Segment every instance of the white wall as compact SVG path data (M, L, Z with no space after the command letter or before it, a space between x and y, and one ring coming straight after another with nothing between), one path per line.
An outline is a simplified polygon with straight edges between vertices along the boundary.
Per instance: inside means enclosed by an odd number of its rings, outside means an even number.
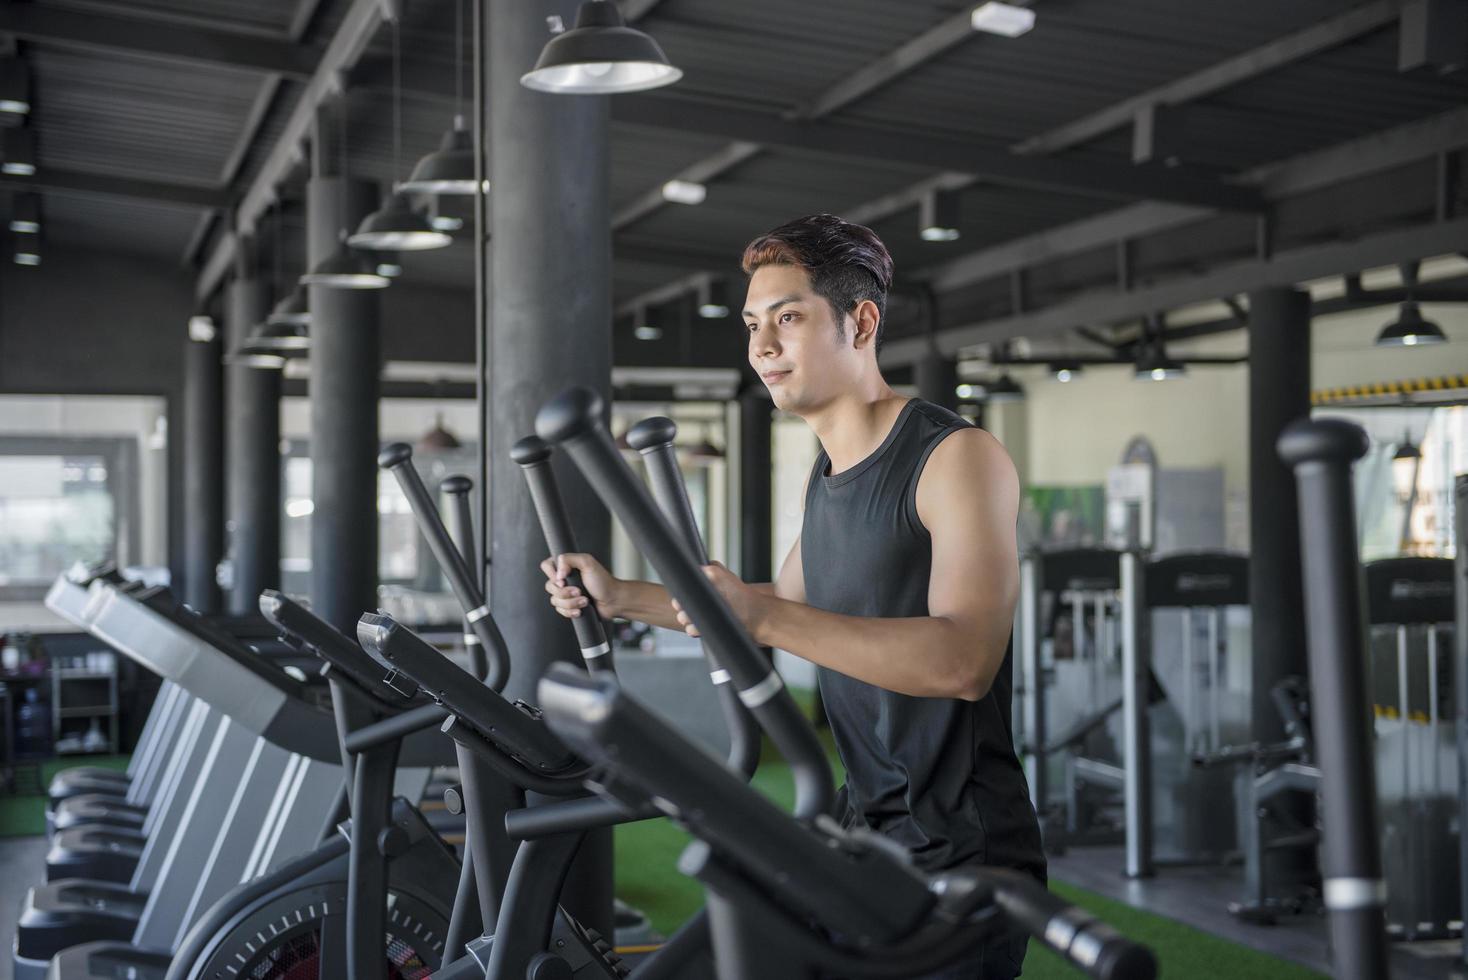
M1091 368L1070 384L1055 383L1039 368L1014 372L1028 390L1022 407L1005 407L1001 424L994 426L996 437L1016 445L1016 462L1026 485L1094 485L1103 483L1108 468L1118 462L1127 443L1134 435L1145 435L1155 447L1164 468L1223 468L1227 493L1245 493L1248 479L1247 403L1248 367L1193 367L1186 378L1167 382L1134 381L1129 368ZM1373 346L1375 335L1395 315L1395 306L1317 318L1312 328L1312 389L1468 372L1468 307L1457 305L1425 305L1422 313L1442 326L1451 343L1433 347L1386 349ZM1177 346L1172 353L1244 354L1247 339L1241 331ZM1024 424L1016 429L1014 413L1023 412Z

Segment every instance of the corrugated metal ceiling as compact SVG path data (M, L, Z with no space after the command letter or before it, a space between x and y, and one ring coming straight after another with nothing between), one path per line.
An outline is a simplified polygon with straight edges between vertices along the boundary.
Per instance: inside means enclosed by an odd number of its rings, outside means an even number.
M1343 0L1234 0L1048 0L1037 4L1039 27L1018 40L976 34L833 114L833 122L878 129L873 148L910 130L1005 147L1350 9ZM264 81L252 71L38 43L22 45L35 71L35 121L42 168L217 187ZM777 113L799 105L969 5L948 0L748 0L663 0L643 23L687 74L676 93L703 101ZM1468 71L1441 78L1396 72L1396 29L1388 28L1189 105L1187 163L1208 172L1237 170L1330 145L1461 106L1468 95ZM933 174L924 168L806 152L764 151L711 181L705 205L660 207L626 227L619 243L734 256L749 236L799 213L847 209L901 190ZM913 208L873 222L904 268L912 269L1115 207L1118 202L1081 193L1020 191L978 183L962 193L965 235L959 242L936 246L918 241ZM199 228L200 210L47 192L48 236L58 245L85 243L178 259ZM725 138L614 124L610 152L611 209L616 212L727 145ZM148 18L163 24L195 24L283 39L307 0L39 0L43 5ZM443 0L411 0L403 26L404 77L409 88L442 87L453 71L454 4ZM385 182L394 177L390 98L378 82L355 96L348 135L354 173ZM405 95L402 169L436 145L453 112L447 96ZM238 190L254 176L301 90L288 80L280 88L231 186ZM630 259L618 260L616 294L623 298L688 272ZM458 249L440 268L431 256L413 257L408 272L432 281L461 281L470 265ZM349 5L349 0L320 0L303 40L323 44ZM1121 131L1087 144L1086 153L1125 162L1130 134ZM385 32L373 42L368 58L379 66L391 50Z

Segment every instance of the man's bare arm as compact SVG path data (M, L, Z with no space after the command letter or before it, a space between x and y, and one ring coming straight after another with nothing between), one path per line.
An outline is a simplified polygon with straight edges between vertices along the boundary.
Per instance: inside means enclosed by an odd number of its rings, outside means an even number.
M733 582L719 580L729 573L714 569L711 574L752 629L758 642L790 651L803 658L889 690L910 695L978 700L987 693L1003 660L1018 590L1018 567L1015 534L1019 490L1013 466L1003 448L984 431L963 429L944 440L931 456L918 485L918 514L934 541L928 616L903 618L854 617L830 613L784 597L752 593L745 602Z

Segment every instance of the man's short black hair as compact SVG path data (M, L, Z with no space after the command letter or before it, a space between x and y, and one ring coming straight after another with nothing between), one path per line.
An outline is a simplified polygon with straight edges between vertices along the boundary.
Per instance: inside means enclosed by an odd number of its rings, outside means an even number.
M879 309L879 321L875 336L875 351L880 352L883 339L887 296L893 277L893 261L884 244L872 229L823 213L805 216L782 225L755 239L744 250L741 264L746 275L765 265L793 265L804 269L810 277L814 292L826 300L835 315L839 331L843 330L844 319L862 300L872 300Z

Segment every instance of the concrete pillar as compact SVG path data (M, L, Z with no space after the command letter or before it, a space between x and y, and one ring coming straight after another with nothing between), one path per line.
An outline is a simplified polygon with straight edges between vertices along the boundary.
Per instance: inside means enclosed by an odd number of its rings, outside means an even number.
M184 535L185 557L183 599L201 614L212 615L221 612L222 598L216 579L216 567L224 552L224 460L222 343L217 326L205 316L190 321L185 360L182 430Z
M773 404L766 389L757 379L742 390L738 398L740 447L739 476L740 485L739 546L740 575L747 582L771 582L777 573L772 552L772 424Z
M545 544L520 472L507 458L510 445L533 430L534 415L544 401L570 385L586 385L610 397L611 333L608 105L607 97L546 94L525 89L519 82L548 39L547 16L574 23L576 0L490 0L483 26L488 76L487 118L489 176L494 192L488 265L492 286L488 323L481 323L486 375L486 481L489 497L484 523L490 604L515 659L506 695L534 700L535 683L552 660L577 661L577 649L569 625L550 610L537 565L545 557ZM605 830L588 836L563 899L581 921L609 935L611 900L611 836ZM604 508L570 466L556 467L579 549L604 556L609 553L610 521Z
M1252 719L1254 738L1267 742L1283 739L1283 725L1269 696L1273 685L1288 675L1308 676L1296 478L1278 456L1277 441L1285 425L1309 413L1311 300L1307 293L1287 287L1268 287L1249 293L1249 392L1250 601L1252 616ZM1268 852L1263 859L1272 894L1286 895L1315 880L1318 862L1313 849L1293 848ZM1313 802L1304 799L1280 801L1306 827L1313 822Z
M1250 599L1252 611L1253 723L1255 738L1270 742L1283 737L1283 728L1269 696L1272 686L1288 675L1307 675L1308 663L1304 630L1299 527L1294 477L1277 455L1277 440L1286 425L1310 412L1310 298L1307 293L1287 287L1267 287L1249 294L1249 437Z
M281 481L279 404L281 389L281 370L236 363L227 368L225 429L228 521L232 573L227 606L228 613L247 616L257 612L260 591L280 586ZM226 287L226 349L235 351L269 311L269 289L266 282L245 271Z
M312 496L310 596L316 613L351 636L362 613L376 608L378 575L377 454L379 450L378 379L380 368L379 291L309 286L309 306L311 310L310 445L312 464ZM353 230L364 216L378 207L380 195L375 184L330 173L324 165L336 155L318 150L318 170L307 186L307 264L312 267L337 249L343 229Z
M958 384L957 361L931 350L914 364L914 378L920 398L956 412L958 405L957 388Z

